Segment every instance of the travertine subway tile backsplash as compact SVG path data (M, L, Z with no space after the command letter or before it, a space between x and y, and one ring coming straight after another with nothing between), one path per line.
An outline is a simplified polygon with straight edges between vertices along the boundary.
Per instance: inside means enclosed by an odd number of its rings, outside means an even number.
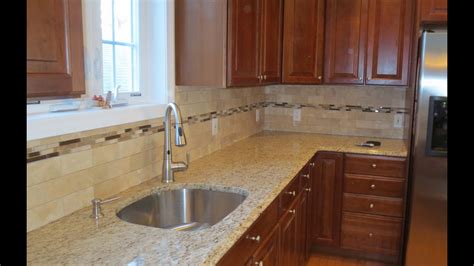
M278 85L274 86L222 89L210 88L176 87L176 101L181 108L188 145L174 149L175 160L185 160L185 154L189 153L192 161L266 129L271 130L310 132L346 135L372 136L392 138L403 138L403 129L393 129L393 114L407 112L404 103L405 89L388 87L338 86L299 86ZM93 197L106 198L152 178L161 175L163 144L163 133L162 118L143 121L42 139L27 142L27 231L30 231L89 205ZM214 116L219 118L217 136L211 136L211 120ZM295 122L292 117L294 109L301 109L301 121ZM256 121L256 110L260 110L259 122Z

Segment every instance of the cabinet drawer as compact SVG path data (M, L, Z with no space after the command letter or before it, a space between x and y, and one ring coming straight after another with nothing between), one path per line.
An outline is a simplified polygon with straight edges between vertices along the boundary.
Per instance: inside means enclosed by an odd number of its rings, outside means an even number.
M404 188L405 182L403 179L395 178L377 177L352 174L344 174L344 192L360 194L374 195L379 196L394 197L398 197L402 198L404 194Z
M398 218L383 217L379 216L353 213L343 212L341 234L341 247L349 249L379 253L387 255L398 255L400 247L402 220Z
M358 195L356 194L344 193L343 198L343 210L345 211L360 212L374 214L391 216L398 217L402 217L403 203L402 199L398 198L392 198L373 196Z
M281 193L280 195L281 201L281 209L280 213L282 213L288 209L289 207L294 201L298 195L301 189L300 186L299 182L300 180L299 176L296 176L290 183Z
M244 234L237 242L224 256L219 262L218 265L244 265L252 256L253 252L257 250L271 233L279 218L278 209L279 198L277 197L267 208L257 220Z
M404 178L406 174L405 170L406 168L406 158L394 157L378 156L362 155L346 154L344 161L344 169L345 173L363 174L381 176Z

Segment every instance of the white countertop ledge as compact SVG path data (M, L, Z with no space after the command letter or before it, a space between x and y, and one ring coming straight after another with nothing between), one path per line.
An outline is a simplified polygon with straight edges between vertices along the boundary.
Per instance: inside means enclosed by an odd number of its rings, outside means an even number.
M149 104L140 104L111 108L113 109L103 109L98 107L90 109L86 109L75 111L65 112L45 113L29 114L27 117L27 141L89 130L111 126L151 119L159 118L164 116L164 110L166 105L162 104L151 103Z

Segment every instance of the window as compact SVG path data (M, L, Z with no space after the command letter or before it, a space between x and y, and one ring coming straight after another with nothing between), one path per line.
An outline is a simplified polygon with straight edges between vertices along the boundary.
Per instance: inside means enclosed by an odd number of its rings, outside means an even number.
M101 0L101 19L103 74L103 93L110 91L114 93L125 93L140 92L139 87L139 81L138 34L138 27L137 0Z

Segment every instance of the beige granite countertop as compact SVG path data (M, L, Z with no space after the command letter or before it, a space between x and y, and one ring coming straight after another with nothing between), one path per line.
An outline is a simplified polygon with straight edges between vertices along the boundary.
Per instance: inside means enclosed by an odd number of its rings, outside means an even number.
M370 139L365 137L353 137L298 133L262 132L201 158L191 162L187 171L175 173L176 182L172 184L162 184L158 177L118 194L121 199L103 206L104 217L97 223L90 217L91 207L84 208L27 234L27 264L99 264L122 265L127 264L138 257L146 264L187 265L214 265L239 238L314 154L320 150L406 157L407 150L403 140L369 138L382 141L382 146L375 148L358 147L353 144ZM181 232L127 223L116 217L115 212L128 204L157 190L185 187L213 187L224 190L240 191L249 194L244 202L220 222L206 229L189 232Z

